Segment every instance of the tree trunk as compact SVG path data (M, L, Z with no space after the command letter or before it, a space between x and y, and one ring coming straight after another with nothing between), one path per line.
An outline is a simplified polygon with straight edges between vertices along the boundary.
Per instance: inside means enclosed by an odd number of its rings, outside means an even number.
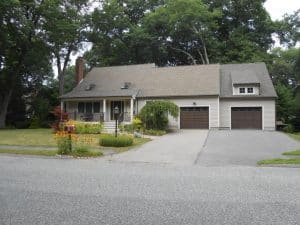
M73 47L73 43L71 43L68 48L68 50L66 55L64 59L64 63L62 64L60 55L59 53L55 53L56 58L57 62L58 75L59 83L59 96L63 95L64 93L64 88L65 74L68 63L70 59L70 55L72 52Z
M202 63L202 64L206 64L204 60L203 56L200 50L198 48L197 51L201 59Z
M6 116L8 107L12 94L12 89L8 91L4 96L1 102L0 103L0 128L5 128L6 124Z
M187 58L192 60L192 64L195 65L197 64L195 59L191 54L184 50L178 48L172 47L170 45L170 48L183 53L189 57Z
M62 72L58 75L59 81L59 96L63 95L64 93L64 74L63 76Z

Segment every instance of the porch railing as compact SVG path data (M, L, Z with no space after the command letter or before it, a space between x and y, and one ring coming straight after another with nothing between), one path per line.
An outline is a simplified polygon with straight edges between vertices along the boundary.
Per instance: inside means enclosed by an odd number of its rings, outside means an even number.
M76 111L72 112L69 112L69 119L75 120L90 121L97 121L104 122L104 112L94 113L79 113ZM120 114L118 118L119 122L130 122L131 116L130 117L130 112L124 112ZM109 118L106 119L109 120Z

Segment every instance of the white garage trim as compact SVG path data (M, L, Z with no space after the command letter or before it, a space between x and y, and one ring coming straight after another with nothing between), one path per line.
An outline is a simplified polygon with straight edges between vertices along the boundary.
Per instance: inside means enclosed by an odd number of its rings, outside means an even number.
M232 123L231 118L232 108L246 108L261 107L262 109L262 130L266 129L265 128L264 123L264 107L263 105L259 105L253 106L255 105L247 106L243 106L245 105L241 106L235 105L236 106L231 106L230 109L229 116L230 126L230 130L232 130Z

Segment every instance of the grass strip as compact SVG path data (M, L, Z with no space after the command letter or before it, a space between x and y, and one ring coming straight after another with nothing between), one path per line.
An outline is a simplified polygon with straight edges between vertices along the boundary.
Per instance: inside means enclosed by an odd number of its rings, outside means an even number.
M272 159L262 160L257 162L258 165L262 165L279 164L300 164L300 158L285 159L275 158L276 159Z
M289 136L294 139L298 141L300 141L300 133L288 133L288 137Z
M90 151L86 152L83 152L85 153L79 152L73 152L69 154L70 156L77 157L98 157L103 156L103 153L99 151Z
M57 151L53 150L24 150L6 149L0 149L0 153L12 154L29 155L49 156L55 156L57 155ZM103 153L99 151L89 151L84 153L74 152L73 152L68 155L75 157L98 157L103 156Z
M7 149L0 149L0 153L17 154L29 155L33 155L50 156L55 156L57 153L57 151L53 150L23 150Z
M281 155L287 155L296 156L300 156L300 150L296 150L294 151L285 152Z

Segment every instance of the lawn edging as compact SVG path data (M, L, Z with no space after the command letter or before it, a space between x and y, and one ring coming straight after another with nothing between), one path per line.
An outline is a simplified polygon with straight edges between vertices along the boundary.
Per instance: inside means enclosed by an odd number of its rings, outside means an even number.
M282 155L293 156L300 156L300 150L294 150L296 151L291 151L282 153Z
M261 160L257 162L257 165L261 166L265 166L265 165L269 166L273 166L292 167L300 167L300 150L297 150L293 151L283 152L282 155L290 158L279 158L267 159Z

